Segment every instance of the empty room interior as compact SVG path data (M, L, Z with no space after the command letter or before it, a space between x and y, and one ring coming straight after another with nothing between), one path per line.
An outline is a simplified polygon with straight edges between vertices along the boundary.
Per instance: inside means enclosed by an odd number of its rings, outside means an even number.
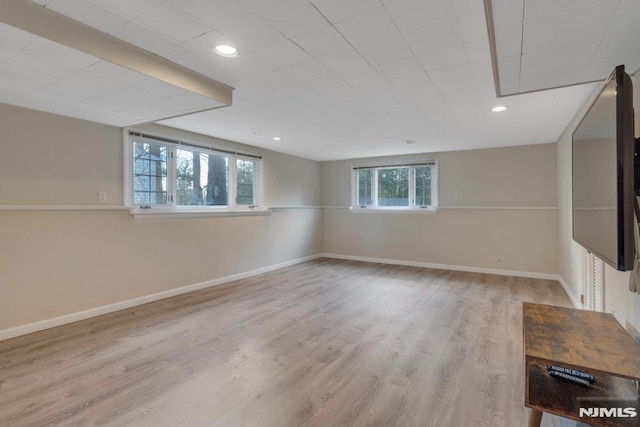
M640 375L640 240L637 226L640 165L635 163L640 107L640 1L627 0L0 0L0 426L512 426L640 425L638 382Z

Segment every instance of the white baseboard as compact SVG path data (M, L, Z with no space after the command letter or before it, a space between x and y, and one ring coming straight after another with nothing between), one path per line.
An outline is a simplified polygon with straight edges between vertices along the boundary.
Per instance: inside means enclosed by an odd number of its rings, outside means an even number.
M553 280L558 280L575 307L582 308L578 301L571 293L567 285L559 275L551 274L472 267L419 262L346 255L329 253L322 253L306 257L292 260L233 275L140 297L61 316L7 329L0 330L0 341L36 332L125 309L144 304L227 283L319 258L329 258L350 260L366 262L420 267L458 271Z
M496 269L477 267L472 267L421 262L390 259L355 256L329 253L325 253L321 256L328 258L342 259L366 262L399 265L420 267L438 269L457 271L468 272L481 273L499 275L531 278L553 280L559 280L558 274L550 274Z
M495 269L439 264L400 260L387 259L356 256L327 253L322 253L321 257L367 262L411 266L458 271L490 274L531 278L553 280L557 280L561 285L563 289L575 308L583 309L582 305L571 292L568 286L561 276L557 274L552 274L529 272Z
M212 280L156 293L86 310L7 329L0 330L0 341L36 332L106 314L140 305L223 284L279 269L322 257L321 253L310 256L292 260Z
M565 292L571 301L574 307L580 309L584 309L583 304L581 304L579 300L573 295L564 279L559 275L558 276L557 280L559 281L563 288Z

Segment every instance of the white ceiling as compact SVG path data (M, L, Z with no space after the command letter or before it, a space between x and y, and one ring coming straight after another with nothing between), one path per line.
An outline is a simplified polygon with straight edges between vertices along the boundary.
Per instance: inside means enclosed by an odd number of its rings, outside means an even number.
M235 88L233 106L161 121L167 125L317 160L443 151L554 142L595 87L594 83L497 99L483 0L57 0L38 0L48 8ZM111 98L145 82L127 81L117 85L116 73L103 72L105 94L88 93L88 99L73 99L65 105L31 105L27 99L44 90L57 101L85 90L88 69L110 67L102 60L91 64L85 54L51 55L49 47L40 50L40 61L15 61L46 41L7 27L0 30L0 101L71 115L81 102L100 110ZM220 43L234 44L241 50L238 58L225 58L212 54L211 48ZM16 79L26 80L24 92L12 97L3 95ZM490 113L490 108L498 103L510 107L505 113ZM574 45L559 38L572 36L559 32L556 42L573 50ZM143 104L149 108L162 104L150 99ZM105 122L99 113L84 118ZM122 110L124 117L145 120ZM278 143L270 139L275 135L284 138ZM409 146L404 140L417 141Z
M628 73L635 72L640 66L640 50L637 46L640 36L638 21L640 17L640 0L490 0L492 6L493 30L495 37L495 48L500 94L507 95L602 80L608 77L616 65L624 64Z
M0 102L118 126L124 126L222 106L219 102L145 75L111 63L4 24L0 23Z

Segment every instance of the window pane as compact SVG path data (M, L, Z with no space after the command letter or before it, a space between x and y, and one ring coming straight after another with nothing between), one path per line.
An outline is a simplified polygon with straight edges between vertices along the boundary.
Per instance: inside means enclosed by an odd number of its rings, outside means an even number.
M378 170L378 206L409 206L409 182L408 178L410 170L406 167L399 168L384 168Z
M254 198L256 165L256 161L237 159L237 190L236 203L239 205L255 205Z
M357 176L357 199L356 204L359 206L369 206L373 204L372 195L372 184L373 170L356 170Z
M419 167L415 167L415 206L428 206L432 205L431 194L431 166L421 166Z
M140 206L148 205L167 204L168 200L167 173L168 155L169 151L167 146L140 141L134 141L133 146L134 153L133 170L133 204Z
M209 153L180 149L176 149L176 205L199 205L222 206L228 205L228 157L220 156Z

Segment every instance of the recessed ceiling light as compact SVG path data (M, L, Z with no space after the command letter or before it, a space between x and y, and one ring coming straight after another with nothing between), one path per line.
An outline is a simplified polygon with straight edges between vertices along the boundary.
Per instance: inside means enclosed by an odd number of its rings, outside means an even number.
M219 45L214 48L215 52L220 55L226 57L237 57L238 55L238 51L235 47L227 45Z
M275 136L271 138L273 139L271 140L276 141L282 141L282 138L277 136Z
M502 112L507 110L508 108L506 106L502 106L501 105L491 108L492 113L493 112Z

